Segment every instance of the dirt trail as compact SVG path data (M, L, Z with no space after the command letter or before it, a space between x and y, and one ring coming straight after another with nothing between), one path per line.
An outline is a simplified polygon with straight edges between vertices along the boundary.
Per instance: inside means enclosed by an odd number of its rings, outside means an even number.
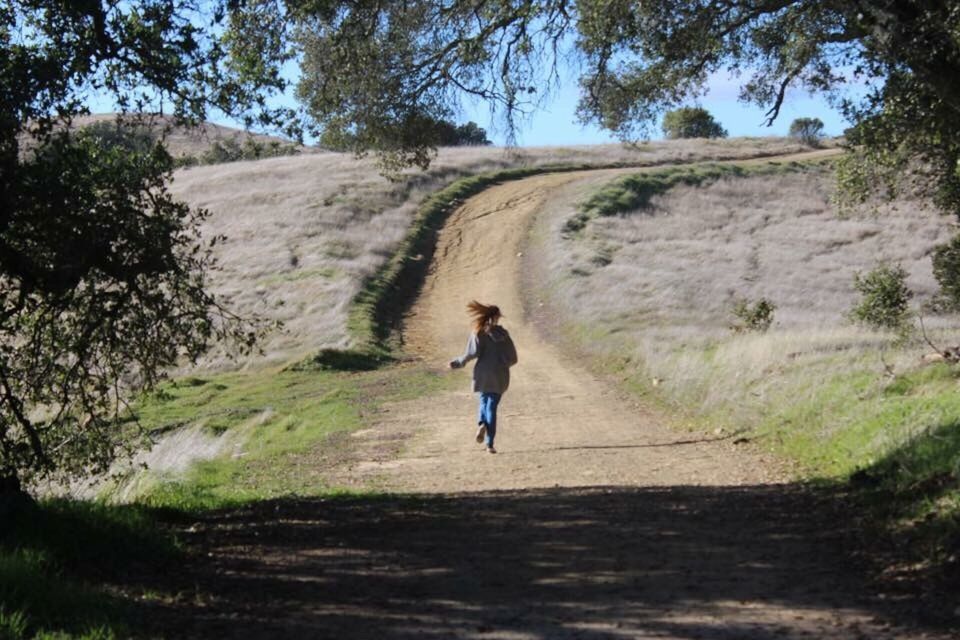
M947 638L919 629L907 602L870 589L844 554L842 524L829 520L831 497L780 480L764 461L726 441L669 430L655 414L622 397L540 337L526 319L518 285L526 232L549 192L588 175L567 172L498 185L465 202L444 228L430 277L407 325L407 349L441 368L465 346L468 327L463 305L472 298L501 305L521 358L502 404L498 454L488 454L472 440L475 408L467 371L449 372L462 380L462 390L391 406L382 423L354 438L359 457L335 479L346 484L385 487L408 495L338 500L287 500L209 516L192 530L204 564L183 577L204 598L156 619L163 629L177 628L181 636L220 637L585 639L643 638L761 640L788 638L842 639ZM397 454L384 457L384 443L400 443Z
M754 456L737 450L729 438L704 438L676 431L634 401L616 396L616 392L546 341L526 319L520 289L523 251L532 221L552 191L577 181L638 170L552 174L497 185L470 199L452 215L440 236L435 259L421 296L405 324L406 349L440 368L464 350L470 326L464 307L471 298L499 305L505 316L504 322L518 347L520 362L512 371L512 383L500 406L496 456L488 454L472 440L475 423L475 400L469 390L469 369L448 373L464 380L460 391L394 407L380 429L359 434L375 447L384 433L417 431L397 458L362 462L354 468L353 481L374 482L393 490L435 492L608 485L624 486L761 484L776 480L779 474Z

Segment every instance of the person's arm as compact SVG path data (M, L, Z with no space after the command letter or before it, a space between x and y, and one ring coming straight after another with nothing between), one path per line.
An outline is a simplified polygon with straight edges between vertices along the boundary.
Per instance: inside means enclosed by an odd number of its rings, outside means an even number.
M479 340L476 333L471 333L465 351L463 355L450 361L449 366L455 369L463 367L469 361L478 357L479 344Z
M517 352L514 344L512 340L508 334L507 341L505 357L507 366L511 366L517 364L518 360Z

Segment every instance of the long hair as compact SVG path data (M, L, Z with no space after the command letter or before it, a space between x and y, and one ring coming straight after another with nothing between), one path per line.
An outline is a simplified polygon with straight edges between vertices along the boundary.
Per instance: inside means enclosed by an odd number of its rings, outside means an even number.
M495 305L486 305L474 300L467 304L467 308L468 314L473 318L473 327L476 333L487 333L494 327L502 316L499 308Z

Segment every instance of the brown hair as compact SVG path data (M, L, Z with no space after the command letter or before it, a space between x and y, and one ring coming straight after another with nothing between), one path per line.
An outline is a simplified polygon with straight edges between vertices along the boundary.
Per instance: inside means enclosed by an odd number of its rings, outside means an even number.
M473 319L473 327L476 333L489 332L497 323L502 316L499 308L495 305L486 305L474 300L467 304L467 309L468 313Z

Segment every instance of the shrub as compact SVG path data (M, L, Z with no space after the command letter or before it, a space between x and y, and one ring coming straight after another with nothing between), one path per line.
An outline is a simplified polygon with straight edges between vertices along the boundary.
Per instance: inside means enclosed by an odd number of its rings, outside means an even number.
M294 144L282 144L275 140L268 143L259 142L251 137L247 137L241 145L237 138L233 137L220 141L215 141L208 150L203 153L199 159L202 164L215 164L246 160L252 160L300 154L300 149Z
M485 146L493 144L487 137L487 133L483 128L478 126L475 122L471 121L465 124L453 127L452 132L445 137L441 144L445 146Z
M91 123L82 129L83 134L93 140L104 149L117 149L134 154L145 155L152 151L157 142L157 136L147 126L139 124L123 123L116 121L108 121L104 120Z
M762 298L752 304L746 298L735 301L732 312L739 322L734 328L739 331L747 330L761 332L766 332L772 324L776 306L766 298Z
M662 128L666 139L699 138L722 138L727 137L727 132L713 117L707 110L699 107L688 107L667 112L663 117Z
M184 154L174 159L174 168L187 168L199 165L200 161L197 157L192 155Z
M913 294L905 285L906 272L900 265L894 266L882 263L865 275L858 272L854 276L854 287L861 295L860 301L850 310L850 317L856 322L878 329L891 329L905 332L908 328L909 314L909 301Z
M934 276L940 287L939 303L945 310L954 311L960 310L960 234L947 243L936 247L932 260Z
M416 138L430 145L442 147L463 146L487 146L493 143L488 139L486 130L472 121L458 126L454 121L442 119L424 118L420 123L420 128L417 132ZM354 152L362 150L363 144L354 132L336 127L330 127L322 132L317 143L319 147L330 151L347 152ZM391 140L376 140L372 145L373 149L387 150L397 141Z
M788 135L810 146L818 146L823 135L824 123L818 118L797 118L790 124Z

